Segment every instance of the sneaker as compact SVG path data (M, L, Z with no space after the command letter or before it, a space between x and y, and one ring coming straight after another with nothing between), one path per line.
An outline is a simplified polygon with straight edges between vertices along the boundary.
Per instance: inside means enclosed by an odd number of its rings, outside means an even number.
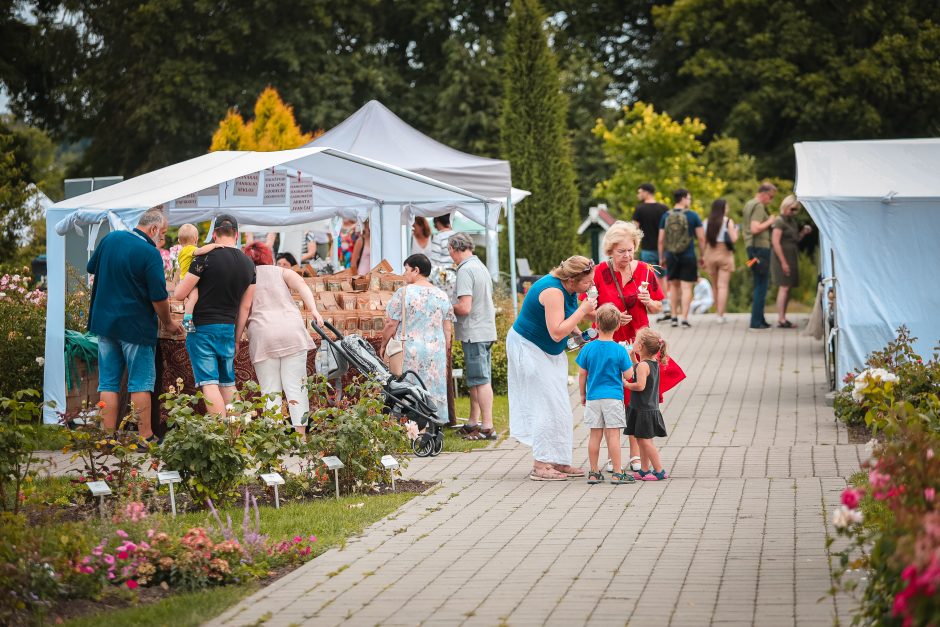
M716 319L717 324L724 324L728 321L727 320L725 316L718 316Z
M661 322L668 321L672 318L670 314L666 314L657 318L657 322Z
M678 318L672 318L671 321L671 327L675 327L674 328L679 326L679 322Z
M691 328L692 325L690 324L688 320L682 320L681 322L681 326L684 328Z
M589 471L588 475L587 484L596 484L603 483L605 479L603 474L600 472Z
M769 324L764 323L758 326L751 326L747 329L750 331L761 331L766 330L770 328Z

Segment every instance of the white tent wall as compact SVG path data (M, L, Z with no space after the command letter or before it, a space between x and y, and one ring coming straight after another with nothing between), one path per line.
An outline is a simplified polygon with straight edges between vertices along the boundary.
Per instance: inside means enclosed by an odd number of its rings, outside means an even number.
M839 329L836 365L838 376L863 367L867 355L894 340L898 326L905 325L917 339L915 350L927 358L940 341L940 280L936 269L940 264L940 200L940 139L833 142L808 142L795 144L797 160L796 194L815 222L820 232L820 267L823 278L836 278L836 322Z

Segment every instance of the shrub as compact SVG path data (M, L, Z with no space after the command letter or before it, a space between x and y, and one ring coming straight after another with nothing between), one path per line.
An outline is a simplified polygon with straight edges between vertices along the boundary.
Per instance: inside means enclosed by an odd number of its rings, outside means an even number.
M0 341L0 363L4 363L4 375L0 380L0 395L9 397L20 389L42 389L45 345L45 292L29 289L30 277L25 274L0 275Z
M22 490L24 483L36 476L38 461L34 456L39 437L39 428L37 417L40 413L42 405L38 400L39 393L34 390L21 390L13 394L12 398L0 398L0 509L18 512L21 501L24 497Z
M344 464L344 469L339 473L340 485L345 490L354 491L372 487L380 481L390 480L390 476L381 463L382 456L404 452L409 446L405 428L398 419L384 413L380 387L374 381L359 379L345 388L345 398L333 406L320 408L312 412L310 426L306 443L300 452L307 460L308 468L324 480L330 478L314 464L317 457L336 455Z
M902 325L897 331L897 338L882 350L872 352L866 360L866 371L883 371L897 378L897 382L892 382L890 393L892 399L898 402L908 402L915 406L922 405L928 396L940 388L940 363L936 354L926 362L913 350L913 343L917 339L910 336L910 330ZM848 373L843 380L844 386L835 397L834 410L837 417L848 424L857 425L866 424L870 427L883 428L878 412L871 409L876 406L863 392L872 381L866 377L859 379L861 372ZM871 387L870 393L877 393L880 386Z
M873 459L867 463L868 474L855 482L856 488L843 492L842 504L832 515L839 534L850 539L850 544L838 554L839 566L834 574L837 587L851 592L858 589L858 581L845 575L849 569L865 568L869 579L862 592L856 622L871 624L931 624L940 613L940 498L940 401L935 391L922 388L924 367L910 348L904 328L899 331L899 340L869 357L869 362L894 365L901 374L897 376L883 368L870 368L855 376L849 398L864 410L864 420L875 430L884 430L884 442L873 445Z

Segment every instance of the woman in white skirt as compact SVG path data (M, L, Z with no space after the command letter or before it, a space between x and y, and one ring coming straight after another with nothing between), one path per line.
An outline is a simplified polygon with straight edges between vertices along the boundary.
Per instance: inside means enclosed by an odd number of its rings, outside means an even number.
M511 437L532 448L534 463L530 479L538 481L562 481L572 477L584 477L584 469L572 467L573 443L573 416L567 387L568 375L568 360L564 353L567 338L584 318L593 315L597 301L587 298L578 305L578 295L587 291L593 283L594 262L587 258L574 255L533 284L527 293L518 317L507 336L508 380Z

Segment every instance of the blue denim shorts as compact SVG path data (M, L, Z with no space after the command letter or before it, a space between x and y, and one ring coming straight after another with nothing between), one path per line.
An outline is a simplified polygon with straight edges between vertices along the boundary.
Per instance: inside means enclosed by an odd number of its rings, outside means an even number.
M120 393L122 377L126 366L128 373L127 389L129 393L144 392L153 392L156 374L155 363L155 347L129 343L106 337L98 336L98 362L99 380L98 391Z
M652 265L659 266L660 262L658 251L640 250L638 260ZM658 277L663 276L664 272L657 267L654 271Z
M218 385L222 387L231 387L235 385L234 359L236 351L235 336L235 326L230 324L212 324L196 326L196 331L188 334L186 340L186 345L193 370L196 386L201 387L205 385Z
M491 382L491 352L492 342L461 342L464 355L464 370L468 388L487 384Z

